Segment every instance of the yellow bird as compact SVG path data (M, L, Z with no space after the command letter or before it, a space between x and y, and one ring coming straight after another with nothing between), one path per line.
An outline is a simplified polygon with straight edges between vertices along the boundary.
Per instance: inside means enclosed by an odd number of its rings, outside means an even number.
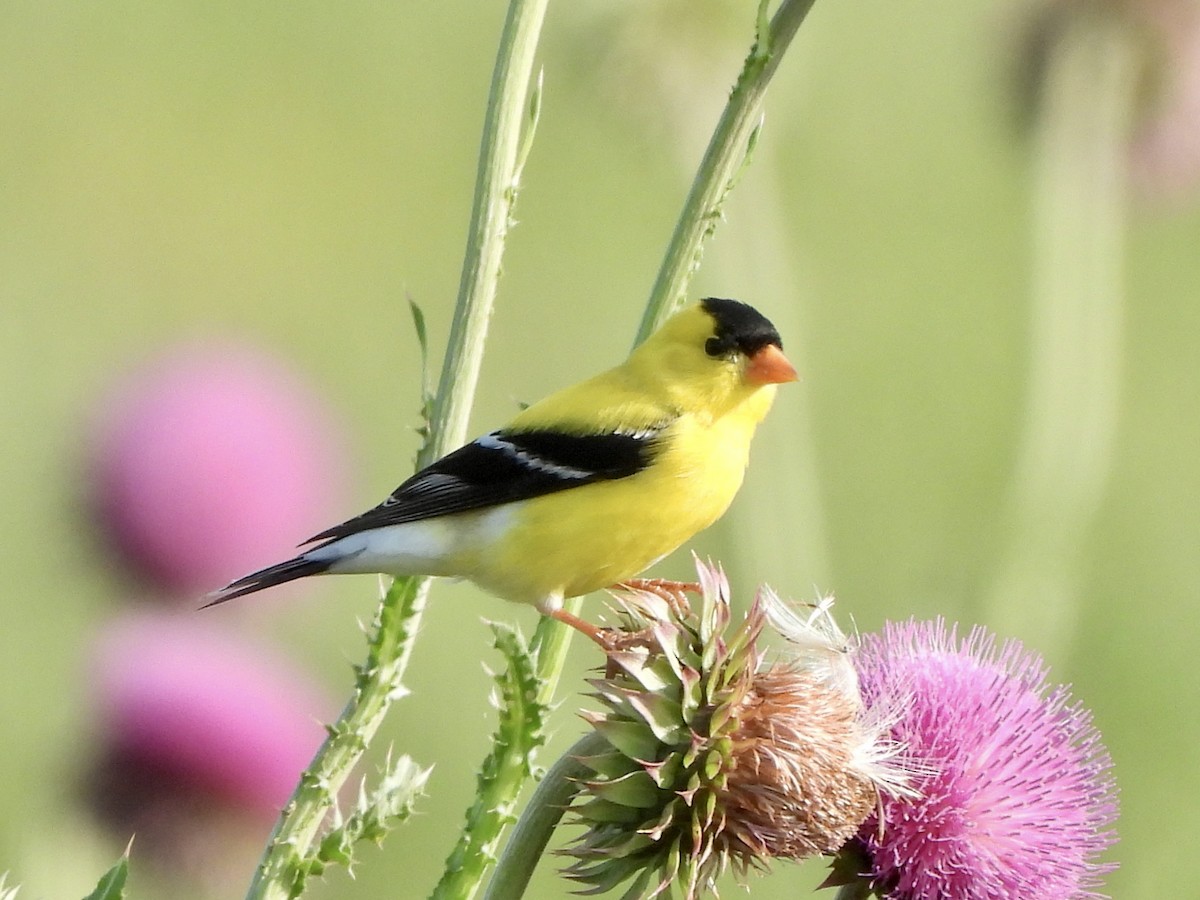
M776 384L797 380L797 373L783 353L781 338L772 324L752 307L732 299L710 298L679 311L617 367L554 394L520 412L510 424L452 452L409 478L378 506L305 541L317 545L294 558L239 578L207 598L210 606L308 575L358 573L463 577L505 600L527 603L597 639L598 629L562 609L563 600L632 579L722 516L742 484L752 436L772 403Z

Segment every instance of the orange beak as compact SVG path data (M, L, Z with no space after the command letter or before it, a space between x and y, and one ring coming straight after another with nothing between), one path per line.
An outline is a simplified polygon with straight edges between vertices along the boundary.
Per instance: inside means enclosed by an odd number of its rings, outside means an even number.
M751 356L747 365L745 375L747 382L758 385L776 384L797 381L799 377L795 369L779 347L768 343Z

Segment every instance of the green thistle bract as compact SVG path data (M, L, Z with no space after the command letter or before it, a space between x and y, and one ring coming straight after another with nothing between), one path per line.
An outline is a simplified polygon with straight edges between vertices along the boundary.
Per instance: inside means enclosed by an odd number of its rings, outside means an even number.
M628 637L609 652L606 676L589 681L604 711L582 714L610 745L608 751L580 761L590 770L573 812L586 831L565 853L576 858L565 873L585 886L580 893L597 894L625 884L624 898L662 895L677 886L688 899L714 890L717 877L731 867L739 876L776 858L800 859L837 850L877 805L879 788L903 791L904 775L888 767L895 750L864 712L846 642L823 604L807 620L763 589L742 622L731 623L728 585L720 570L697 563L703 601L698 614L683 610L654 592L634 591L617 595ZM770 620L795 647L791 657L767 663L758 638Z

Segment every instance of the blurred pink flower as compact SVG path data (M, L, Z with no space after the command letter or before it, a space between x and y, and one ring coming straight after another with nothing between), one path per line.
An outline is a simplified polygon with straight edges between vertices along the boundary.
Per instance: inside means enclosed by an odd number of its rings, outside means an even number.
M269 828L326 734L320 722L336 713L336 705L304 675L255 644L200 620L196 614L140 613L122 617L106 627L95 646L90 675L99 734L99 751L87 780L88 801L96 816L123 840L135 833L141 851L168 865L202 870L212 853L228 853L230 843L248 843L250 853L257 854Z
M893 738L907 747L911 762L929 772L913 781L921 799L881 795L882 828L876 814L866 820L858 839L871 863L870 881L891 900L1069 900L1092 897L1101 876L1113 868L1096 860L1115 840L1116 801L1110 761L1089 714L1064 687L1048 688L1042 661L1013 641L997 650L992 636L978 627L963 641L939 622L888 624L880 635L866 635L856 659L865 703L870 705L884 698L905 698L907 708L893 728Z
M1200 182L1200 6L1190 0L1142 0L1131 5L1138 16L1136 22L1156 43L1155 69L1148 78L1151 83L1149 109L1139 122L1131 146L1130 162L1133 184L1143 196L1159 200L1193 197Z
M263 648L199 619L198 614L142 614L120 617L106 628L96 646L92 685L105 742L120 753L177 771L182 778L253 812L272 819L287 800L299 776L324 738L321 718L337 711L326 696L305 676Z
M341 470L329 416L303 381L264 352L231 344L209 343L182 346L138 371L100 407L99 429L89 448L92 500L101 532L129 571L158 590L177 595L196 595L287 553L296 543L326 524Z

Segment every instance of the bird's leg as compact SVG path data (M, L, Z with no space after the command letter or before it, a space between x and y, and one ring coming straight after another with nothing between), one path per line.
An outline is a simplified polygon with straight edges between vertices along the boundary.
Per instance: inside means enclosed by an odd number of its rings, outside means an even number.
M682 620L688 617L693 613L687 597L687 593L702 594L701 586L696 582L684 582L665 579L649 579L635 578L618 583L615 588L637 591L646 591L662 598L669 604L673 613Z
M580 632L596 643L606 651L611 648L611 642L608 638L606 630L587 621L560 607L546 613L552 618Z
M636 646L649 646L651 642L647 635L647 631L629 633L613 628L605 628L594 625L562 608L546 613L552 618L563 623L585 635L597 644L607 654L631 649ZM612 676L612 668L615 664L610 657L608 678Z

